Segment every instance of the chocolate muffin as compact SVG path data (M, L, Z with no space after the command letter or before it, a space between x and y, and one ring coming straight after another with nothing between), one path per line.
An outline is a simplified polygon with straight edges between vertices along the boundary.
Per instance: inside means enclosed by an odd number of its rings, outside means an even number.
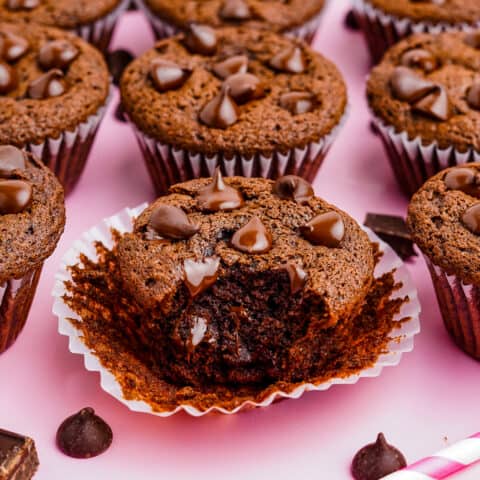
M435 34L446 31L468 31L480 27L480 3L476 0L397 0L393 2L389 0L355 0L354 5L358 22L365 36L372 58L375 63L381 60L382 56L393 44L414 33L430 33Z
M414 239L424 254L432 277L440 308L446 328L459 347L475 358L480 359L480 163L475 163L458 167L450 168L439 173L426 182L413 197L409 206L408 225Z
M122 102L126 113L134 128L147 165L158 194L164 194L171 184L213 174L215 167L220 166L224 174L274 178L286 174L295 174L313 180L346 112L347 100L345 83L334 65L301 42L270 32L244 28L229 28L214 30L209 27L194 25L189 33L158 42L155 47L132 62L124 72L121 83Z
M106 52L110 42L116 22L122 13L127 7L127 0L84 0L80 1L68 0L0 0L0 21L15 22L21 21L38 23L48 26L55 27L73 32L80 36L86 41L93 44L102 51ZM26 29L31 28L27 25Z
M98 127L105 110L109 91L109 74L103 57L96 49L78 37L64 31L32 24L26 28L24 24L0 23L0 144L12 144L31 151L56 173L68 193L77 182L83 170Z
M422 34L413 36L392 47L379 65L372 70L368 81L367 92L369 104L374 116L374 120L399 184L404 191L410 196L432 175L444 168L469 162L478 161L480 152L480 132L478 127L480 120L480 32L468 33L447 33L436 35Z
M192 23L209 25L216 28L227 26L235 26L239 25L292 35L308 42L312 42L319 24L321 15L325 4L325 0L291 0L287 2L274 0L196 0L188 2L188 4L175 2L168 0L136 0L138 5L145 13L151 24L157 39L168 37L187 31Z
M0 322L0 353L13 344L25 324L33 298L44 260L52 254L63 231L65 220L63 189L51 171L30 154L25 153L12 146L0 146Z

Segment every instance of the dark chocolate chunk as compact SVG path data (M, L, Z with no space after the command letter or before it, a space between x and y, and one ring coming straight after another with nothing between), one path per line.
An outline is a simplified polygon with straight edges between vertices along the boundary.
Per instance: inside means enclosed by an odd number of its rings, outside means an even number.
M272 235L266 228L259 218L255 216L248 223L238 230L235 233L232 238L231 243L234 248L244 253L257 254L267 253L272 247L273 243Z
M435 89L422 98L415 102L412 107L413 111L423 114L433 119L441 121L445 121L449 119L451 115L451 106L446 89L441 86L436 86Z
M106 451L112 443L113 435L111 428L103 419L96 415L92 408L87 407L63 421L59 428L56 435L57 445L62 452L67 455L74 458L89 458L97 456Z
M459 190L472 196L480 199L480 175L470 168L455 168L447 173L444 180L447 188L454 190Z
M275 69L282 72L293 73L302 73L306 70L307 66L305 55L300 47L292 47L281 51L269 60L269 65Z
M474 109L475 110L480 110L480 81L476 81L468 90L467 95L467 102L470 108Z
M375 443L369 444L362 448L355 456L352 463L351 470L353 476L355 480L378 480L407 466L406 461L402 453L397 449L386 442L384 435L380 432Z
M213 55L217 49L217 37L214 29L206 25L194 24L193 22L190 27L184 38L184 42L187 48L191 53L195 53L207 56Z
M231 96L229 87L224 87L219 94L204 106L199 115L200 120L206 125L212 128L225 129L237 122L239 114L239 110L237 105Z
M183 86L192 73L192 70L180 67L179 65L173 62L161 59L154 59L151 64L149 74L157 91L161 93L171 90L177 89Z
M35 8L40 5L40 0L7 0L6 2L6 6L8 9L16 11L17 10L31 10Z
M300 227L300 230L303 236L311 243L315 245L320 245L332 248L338 247L344 236L345 232L344 222L341 216L336 212L329 212L317 215L304 226Z
M476 31L470 32L466 34L464 39L464 43L471 47L476 49L480 49L480 31Z
M45 70L56 69L64 70L76 59L80 52L72 43L64 40L56 40L44 44L41 48L38 55L38 62L41 68Z
M367 214L364 225L369 228L384 241L391 246L394 251L404 260L406 260L413 256L418 256L414 249L414 245L404 219L402 217L370 213Z
M251 12L249 7L247 3L243 0L224 0L223 6L221 8L219 13L220 17L226 20L246 20L251 18Z
M24 38L16 35L9 32L0 32L0 58L1 58L8 62L14 62L20 58L28 51L29 47L28 41Z
M220 265L220 259L215 257L205 258L205 261L196 261L188 259L184 261L184 269L185 275L184 282L193 298L199 295L215 283L218 277L218 269Z
M480 202L475 204L466 210L462 217L462 220L465 226L473 233L480 236Z
M353 9L350 9L346 15L344 19L344 24L347 28L351 30L356 31L360 30L360 25L358 21L357 17Z
M34 441L30 438L19 434L0 429L0 479L5 480L30 480L36 473L39 463Z
M284 266L289 276L290 282L290 289L292 294L296 294L303 289L306 283L308 275L302 268L293 262L290 262Z
M282 199L287 200L292 200L300 204L307 203L309 199L314 198L314 191L310 183L300 177L293 175L288 175L278 178L273 186L273 193Z
M52 69L31 82L28 88L28 96L33 99L46 99L62 95L66 89L63 72L58 69Z
M5 95L12 91L17 87L18 83L18 77L16 71L7 63L0 61L0 95Z
M15 170L24 170L26 167L25 156L21 150L13 146L9 145L0 146L0 178L9 178Z
M391 77L390 82L394 96L400 100L412 103L423 98L437 88L438 88L435 84L421 77L412 70L401 65L400 67L396 67Z
M247 73L240 73L229 76L225 81L223 87L229 91L230 95L237 104L243 104L253 100L258 99L264 96L265 92L263 83L255 75Z
M23 212L30 204L32 199L32 185L28 182L21 180L0 180L0 215L11 214L15 214Z
M438 62L436 58L432 53L427 50L419 48L415 48L404 53L401 59L402 65L412 68L419 68L428 73L434 71L438 66Z
M225 79L232 75L246 73L248 69L248 57L244 55L239 55L228 58L221 62L215 64L212 69L215 74L221 78Z
M315 102L314 97L311 93L305 92L290 92L281 95L280 100L280 106L285 109L289 111L293 115L297 115L306 113L311 112L314 108Z
M244 203L243 197L240 191L226 184L218 166L212 179L212 183L198 191L197 198L198 205L201 210L210 212L225 211L233 210L241 207Z
M199 231L199 227L191 222L186 213L180 208L170 205L163 204L165 205L160 205L152 212L148 226L157 234L164 238L176 240L184 240L188 239L194 235Z
M123 49L118 49L113 51L106 54L106 59L109 71L112 77L113 84L118 86L120 82L121 77L124 71L134 58L134 55L130 51Z

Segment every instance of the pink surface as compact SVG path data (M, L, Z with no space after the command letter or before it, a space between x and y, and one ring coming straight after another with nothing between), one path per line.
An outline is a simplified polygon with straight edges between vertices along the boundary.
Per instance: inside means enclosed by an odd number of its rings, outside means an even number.
M380 430L403 451L411 463L479 430L478 400L480 396L479 365L455 348L443 328L429 277L421 257L409 267L417 283L423 308L421 333L417 338L414 352L405 355L398 367L386 369L378 379L363 379L356 385L334 387L325 392L307 394L299 400L285 401L267 408L233 416L213 416L196 419L183 414L167 419L133 413L101 390L98 375L84 370L81 357L69 353L66 338L57 334L56 318L51 314L53 276L63 254L83 231L126 206L134 206L154 196L132 132L114 119L112 107L103 125L82 181L67 202L68 221L65 234L55 254L47 261L26 329L13 347L0 357L0 426L29 434L36 440L41 462L38 480L115 479L287 479L291 478L341 480L349 478L349 464L357 449L375 438ZM316 41L317 48L337 63L347 79L352 108L350 117L322 168L315 184L316 192L362 221L367 211L404 214L407 203L397 189L379 141L369 132L369 118L364 98L364 83L368 68L368 59L361 35L344 30L342 22L349 3L345 0L332 1ZM114 443L107 453L97 458L83 461L70 459L57 451L54 442L56 430L62 419L85 406L91 406L110 423L114 431ZM139 53L152 45L152 35L139 13L128 13L121 21L113 47L127 47ZM454 478L461 480L474 480L480 477L478 466Z

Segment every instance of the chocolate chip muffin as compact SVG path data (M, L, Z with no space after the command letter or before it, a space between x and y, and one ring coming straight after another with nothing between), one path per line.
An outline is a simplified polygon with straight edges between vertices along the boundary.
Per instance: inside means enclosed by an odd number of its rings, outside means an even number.
M480 32L466 33L447 33L436 35L423 34L413 36L392 47L379 65L372 70L367 87L368 100L381 138L400 186L410 196L431 176L440 170L453 165L477 161L480 153L480 132L478 127L480 120Z
M96 49L79 38L64 31L32 24L26 28L24 24L0 23L0 144L12 144L31 151L56 173L67 192L71 191L81 175L106 106L109 90L109 74L103 57Z
M110 42L116 22L122 13L127 7L127 2L123 0L83 0L79 1L69 0L0 0L0 21L15 22L33 22L74 32L88 42L93 44L102 51L106 52Z
M212 174L217 165L229 176L237 175L274 178L286 174L295 174L313 180L346 112L347 99L345 83L334 65L301 42L264 31L242 28L229 28L214 30L207 26L193 25L189 33L158 42L155 47L132 62L124 72L121 83L122 102L126 113L134 128L157 192L162 195L174 183Z
M366 39L372 58L375 63L381 60L382 56L392 45L413 33L430 33L435 34L445 31L467 31L480 27L480 3L476 0L397 0L393 2L389 0L355 0L354 5L357 18Z
M63 231L65 220L63 189L51 171L30 154L25 153L13 146L0 146L0 322L0 353L12 345L24 326L33 298L44 260L52 254Z
M408 225L414 240L423 252L432 277L440 308L446 328L459 347L475 358L480 359L480 163L475 163L452 168L439 173L426 182L413 197L409 206Z
M169 37L188 30L191 24L205 24L217 28L227 26L236 26L240 25L252 28L261 28L271 31L291 35L302 39L308 42L312 42L319 24L322 11L326 0L196 0L185 3L172 2L168 0L137 0L137 4L146 14L158 39Z

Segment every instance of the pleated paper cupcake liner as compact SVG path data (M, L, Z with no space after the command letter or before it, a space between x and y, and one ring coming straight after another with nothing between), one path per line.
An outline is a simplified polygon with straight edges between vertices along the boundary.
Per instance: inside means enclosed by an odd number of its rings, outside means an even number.
M26 322L35 293L40 276L43 264L19 279L10 279L0 285L0 354L11 347L21 332Z
M365 37L373 62L378 63L389 48L402 39L414 33L431 33L436 34L448 31L470 31L480 28L480 22L476 22L472 24L464 23L453 24L449 23L415 22L408 18L399 18L388 14L371 5L367 0L353 0L353 5L355 13Z
M412 351L414 346L414 337L420 330L419 315L421 310L414 283L405 265L390 247L379 239L371 230L364 228L372 242L377 242L383 255L376 267L375 276L379 277L385 273L394 270L395 283L401 283L402 287L392 295L392 298L408 298L394 318L399 327L392 330L387 353L380 355L373 366L348 377L336 378L320 383L311 383L307 382L297 385L289 391L267 389L256 401L248 400L231 409L215 405L203 411L187 403L175 406L162 411L154 410L144 401L126 399L113 373L104 367L93 351L82 342L82 334L69 319L82 322L81 318L66 305L63 298L67 294L65 283L72 280L69 268L79 262L79 258L82 253L94 261L98 260L94 242L101 242L108 248L112 248L114 244L111 231L112 228L120 232L127 232L132 230L133 219L143 211L147 204L131 209L126 209L107 219L83 234L66 254L55 277L53 313L58 317L60 334L69 337L69 348L72 353L82 355L87 370L99 372L102 389L124 404L131 410L166 417L182 411L194 416L201 416L211 412L233 414L245 409L268 406L275 401L283 398L296 399L309 391L323 391L336 384L355 384L361 377L378 377L384 367L397 366L403 353Z
M63 186L65 191L65 195L71 192L80 178L85 166L94 140L98 129L107 109L111 96L111 90L105 102L96 113L87 118L84 122L80 123L73 131L64 131L56 138L46 138L45 141L39 144L31 143L26 144L23 148L31 152L53 171Z
M429 259L425 257L432 279L444 323L448 332L458 346L469 355L480 361L480 290L479 286L463 283L461 279L455 275L451 275L446 272L440 267L436 265Z
M407 132L397 132L394 127L386 124L379 118L373 117L375 126L383 143L397 181L401 189L410 197L424 184L426 180L443 169L467 163L480 162L480 153L471 148L465 152L460 152L452 146L445 149L440 148L436 141L425 146L420 137L410 139Z

